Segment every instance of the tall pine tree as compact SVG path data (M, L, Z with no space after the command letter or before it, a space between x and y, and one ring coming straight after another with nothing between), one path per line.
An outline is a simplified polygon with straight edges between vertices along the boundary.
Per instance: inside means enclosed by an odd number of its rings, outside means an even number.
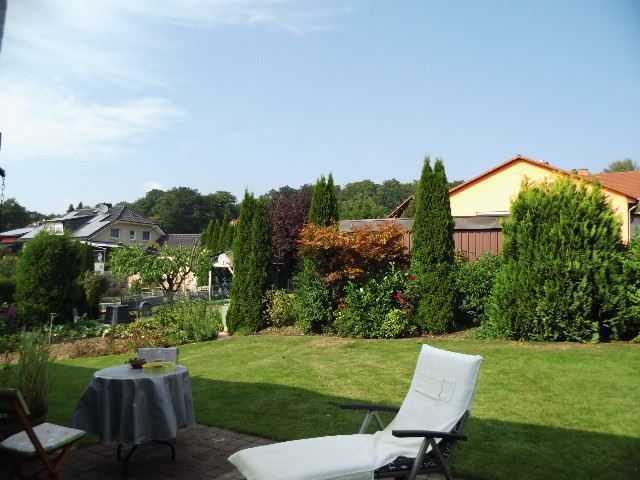
M309 223L321 226L328 226L336 223L339 217L337 199L333 178L330 172L328 180L322 175L317 181L313 190L313 194L309 211Z
M236 230L235 225L230 222L227 226L227 229L225 233L224 239L222 240L225 252L231 249L233 245L235 233Z
M214 254L220 253L220 250L218 248L219 238L220 226L221 228L220 222L216 220L213 224L209 236L209 240L207 246L212 252Z
M246 303L248 283L251 272L250 266L251 262L251 243L253 218L256 207L256 201L253 195L246 191L243 201L240 208L240 215L237 226L238 230L233 246L233 267L234 273L231 291L231 296L230 305L227 313L226 320L227 326L230 332L236 331L242 324L248 313L247 303ZM226 225L222 225L222 231Z
M263 309L263 298L271 283L272 249L271 226L266 199L261 197L257 202L253 220L251 236L251 252L248 278L247 283L246 303L247 313L241 325L252 331L258 331L264 326Z
M433 170L430 165L430 157L425 158L416 198L416 211L413 229L412 269L416 275L420 298L418 306L417 319L419 324L424 332L441 334L451 330L454 325L454 299L453 276L454 260L453 219L451 214L447 181L444 166L441 160L437 159Z
M230 227L230 223L228 213L225 213L218 233L216 244L216 250L219 252L223 252L232 249L232 245L228 244L226 240L227 240L228 230Z

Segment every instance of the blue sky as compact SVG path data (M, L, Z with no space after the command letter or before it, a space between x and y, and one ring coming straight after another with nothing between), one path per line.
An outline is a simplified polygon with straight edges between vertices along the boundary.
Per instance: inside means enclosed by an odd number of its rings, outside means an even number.
M633 0L584 1L413 1L353 0L336 1L240 0L9 0L0 65L0 129L4 133L0 164L7 170L6 194L32 210L62 213L69 203L135 200L151 188L192 187L204 193L225 189L240 197L245 187L259 195L282 185L298 186L332 170L338 184L366 179L411 181L419 176L424 154L443 158L450 179L468 179L520 153L568 169L584 167L597 172L613 161L628 157L640 162L640 2Z

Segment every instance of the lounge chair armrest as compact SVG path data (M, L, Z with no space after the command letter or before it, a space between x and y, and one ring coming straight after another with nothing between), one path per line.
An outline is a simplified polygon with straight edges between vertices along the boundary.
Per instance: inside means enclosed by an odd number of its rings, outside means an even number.
M352 410L370 411L389 412L396 413L399 411L399 407L395 407L382 405L370 404L340 404L339 406L341 409Z
M448 440L455 440L466 441L467 437L463 435L458 434L449 432L427 431L423 430L393 430L392 433L393 436L401 438L410 437L415 437L436 438Z

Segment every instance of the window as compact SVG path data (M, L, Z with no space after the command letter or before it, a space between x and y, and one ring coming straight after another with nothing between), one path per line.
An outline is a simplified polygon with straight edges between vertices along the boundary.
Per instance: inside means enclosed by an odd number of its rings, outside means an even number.
M130 230L129 233L129 240L133 241L136 240L136 232L134 230Z
M120 238L120 229L118 228L112 228L111 231L111 238L118 239Z
M149 241L150 239L150 231L143 231L142 234L142 240L145 241Z

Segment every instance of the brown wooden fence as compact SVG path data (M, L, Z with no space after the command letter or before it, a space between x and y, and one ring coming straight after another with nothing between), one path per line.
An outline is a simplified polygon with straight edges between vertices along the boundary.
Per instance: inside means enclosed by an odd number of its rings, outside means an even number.
M456 252L465 252L469 260L474 260L483 254L488 252L496 254L502 251L503 234L501 230L462 230L458 231L454 231L454 240Z
M503 242L503 234L499 225L499 219L482 217L478 218L459 218L455 218L456 224L454 231L454 242L456 251L465 253L469 260L474 260L486 252L497 253L502 252ZM349 220L340 222L340 228L344 231L361 228L366 225L375 226L389 221L394 222L405 230L403 244L410 253L413 245L412 234L413 219L402 219L368 220Z

